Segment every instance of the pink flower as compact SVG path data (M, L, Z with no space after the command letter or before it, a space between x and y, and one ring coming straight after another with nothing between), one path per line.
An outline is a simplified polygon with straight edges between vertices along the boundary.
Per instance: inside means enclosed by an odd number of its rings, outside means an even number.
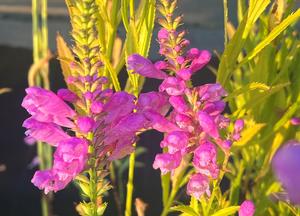
M157 92L147 92L149 93L144 93L140 94L139 99L138 97L137 110L139 112L143 112L147 110L152 110L157 112L161 114L161 115L165 115L169 110L170 109L170 105L168 101L168 97L165 93Z
M53 172L52 174L51 170L42 170L44 171L39 171L35 172L35 173L31 181L33 184L41 190L45 190L45 194L47 194L51 191L55 191L59 190L59 188L55 186L55 182Z
M74 160L75 160L81 163L81 165L82 169L84 165L87 158L88 148L88 143L85 139L77 138L73 137L75 138L68 139L61 142L60 143L55 152L54 157L56 158L60 158L65 162L70 162Z
M218 138L219 136L218 128L212 117L205 112L201 111L199 111L198 114L198 120L201 127L203 131L209 135L214 138Z
M190 69L180 69L180 70L176 72L177 76L186 81L190 80L191 77L193 73L192 72Z
M107 113L104 119L106 124L111 124L112 122L116 122L120 120L123 117L127 115L132 112L135 106L134 101L134 96L129 94L125 92L116 92L110 97L109 101L105 104L103 108L103 112Z
M185 96L179 95L175 96L170 96L169 101L170 103L178 113L184 114L189 112L191 110L186 101L184 97Z
M168 29L167 31L165 28L161 28L158 33L158 39L161 40L168 39L169 35Z
M198 92L200 100L204 101L213 102L221 100L221 98L227 95L226 91L223 88L220 84L206 84L199 87L198 88Z
M219 168L216 161L217 161L217 150L214 144L213 144L208 141L204 143L200 144L200 145L194 152L193 164L197 171L198 172L215 179L218 177L219 172Z
M143 114L137 113L131 113L120 120L118 123L111 127L107 126L104 130L105 134L103 135L105 136L103 140L105 146L109 146L112 150L112 154L109 159L112 160L119 159L131 153L134 149L132 145L137 138L135 133L144 128L147 123L147 119L145 118ZM100 143L102 140L101 138L99 141ZM96 141L97 145L98 141Z
M137 54L132 54L134 55L129 56L127 60L128 68L129 70L133 70L134 72L146 77L160 79L164 79L168 77L168 75L162 71L156 68L151 61Z
M87 159L88 148L88 144L86 140L78 138L70 138L59 143L58 147L54 154L54 161L53 166L50 170L37 171L31 181L36 186L40 189L45 191L46 194L52 191L56 192L65 188L67 184L73 180L80 172L82 172L85 166Z
M173 154L179 151L184 153L184 151L188 144L189 138L188 134L186 132L180 131L173 131L169 133L161 143L161 147L168 147L168 152L172 154Z
M32 117L30 117L24 121L23 126L24 127L28 129L25 133L27 136L31 137L35 140L42 141L50 144L54 146L57 146L59 142L60 142L71 137L63 131L59 126L53 123L49 123L41 122L38 121Z
M253 202L249 200L245 200L241 205L238 213L239 215L240 216L253 216L255 212L255 206Z
M224 101L218 101L214 102L209 102L204 105L202 109L204 111L210 115L211 116L217 116L221 114L224 110L225 109L225 105L226 105Z
M68 89L62 89L64 88L60 89L59 89L57 93L58 97L59 97L64 100L68 102L72 102L72 103L76 101L78 98L78 96L74 93Z
M175 121L176 123L180 128L185 130L189 132L193 132L195 129L193 124L193 120L187 115L179 113L176 113L175 116Z
M184 92L186 88L186 85L184 81L175 77L167 77L160 86L159 89L161 91L165 91L170 95L174 95L174 96L178 95L182 95Z
M167 153L157 154L154 161L153 166L154 169L160 169L162 174L165 174L177 168L180 164L182 158L180 152L178 152L174 154Z
M300 125L300 118L298 117L293 117L290 121L291 124L296 126Z
M154 63L154 67L159 70L164 70L168 68L169 66L167 62L163 61L158 61Z
M274 157L272 161L272 166L276 176L286 190L289 198L292 203L300 205L300 165L299 167L300 161L300 143L296 141L290 141L278 150Z
M241 132L243 130L244 126L244 120L243 119L240 119L236 120L236 121L234 125L234 131L237 133Z
M102 112L103 110L103 106L104 106L102 102L100 101L93 101L91 105L91 110L94 114L98 114Z
M209 196L210 196L209 183L209 181L207 177L201 174L196 174L192 175L187 185L187 193L192 196L193 196L199 200L205 193Z
M41 122L52 122L65 127L70 127L70 128L74 126L72 122L68 119L76 115L75 111L70 108L62 99L52 92L38 87L31 87L26 89L27 94L22 103L22 106L37 120Z
M147 111L143 113L146 118L149 122L149 126L150 126L154 129L161 132L170 132L175 130L179 130L179 128L172 122L168 120L158 113L154 111Z
M93 118L85 116L81 116L83 117L78 117L77 122L76 122L78 127L81 132L86 133L91 132L93 129L95 125L95 120L94 122Z
M211 59L211 55L209 51L205 50L201 50L197 53L198 54L193 56L191 64L189 69L193 72L195 72L201 70L210 60Z

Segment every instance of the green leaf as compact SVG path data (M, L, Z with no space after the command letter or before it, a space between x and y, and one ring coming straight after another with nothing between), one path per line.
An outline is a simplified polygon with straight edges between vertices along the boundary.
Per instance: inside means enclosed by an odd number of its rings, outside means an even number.
M104 203L102 203L97 209L97 215L100 215L98 216L103 215L108 203L106 202Z
M300 16L300 10L299 8L296 12L290 15L282 21L279 25L274 28L266 38L262 41L245 57L240 64L240 65L244 64L255 57L256 55L268 45L280 34L290 25L296 21Z
M75 180L89 184L89 180L85 175L81 174L80 174L76 176Z
M170 188L170 173L168 173L164 175L161 175L161 180L162 192L162 196L163 206L166 206L167 203L169 198Z
M257 135L260 130L266 126L266 124L264 123L259 123L250 126L241 133L241 139L233 144L236 146L243 146L247 144L255 135Z
M87 183L81 181L79 181L77 182L84 195L87 195L85 196L90 197L90 193L91 193L90 189L90 185L91 184Z
M70 49L65 41L62 36L58 33L56 37L57 49L58 54L58 58L60 62L61 67L63 76L65 80L70 76L73 75L68 62L75 61L74 57L71 50ZM76 91L76 87L73 85L66 82L67 86L73 91ZM64 61L63 59L68 59L68 61Z
M116 71L115 71L110 62L105 55L101 54L99 55L101 55L101 59L102 59L110 74L111 79L114 87L116 91L121 91L121 87L118 79Z
M267 7L271 0L251 0L249 6L248 13L247 11L248 16L244 16L242 21L237 29L237 30L233 37L225 48L224 52L221 59L220 64L217 75L217 81L223 86L227 86L228 82L236 64L238 58L244 46L250 32L255 23L263 12Z
M186 214L190 216L200 216L197 214L198 213L194 211L193 208L189 207L191 206L182 205L178 205L178 206L171 207L170 210L173 211L178 211Z
M270 89L271 88L267 85L263 83L256 82L252 82L243 87L236 90L230 94L225 98L225 101L229 101L229 100L233 99L242 94L247 93L250 91L257 90L266 91Z
M218 211L212 215L210 216L228 216L233 214L237 212L240 208L240 206L232 206L225 208Z
M234 117L238 118L242 116L248 111L255 108L257 105L262 103L269 97L275 93L279 91L290 84L291 83L283 83L271 87L269 90L262 93L259 93L247 100L247 103L235 111L233 114Z

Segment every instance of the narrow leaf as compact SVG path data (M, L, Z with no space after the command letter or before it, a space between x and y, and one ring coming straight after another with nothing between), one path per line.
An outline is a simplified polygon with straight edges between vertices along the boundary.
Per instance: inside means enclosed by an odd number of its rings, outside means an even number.
M171 207L170 210L173 211L178 211L189 215L190 216L198 216L198 215L194 210L194 209L189 206L183 205L179 205L177 206Z
M218 211L212 215L210 216L227 216L235 214L238 210L239 210L240 206L232 206L225 208Z

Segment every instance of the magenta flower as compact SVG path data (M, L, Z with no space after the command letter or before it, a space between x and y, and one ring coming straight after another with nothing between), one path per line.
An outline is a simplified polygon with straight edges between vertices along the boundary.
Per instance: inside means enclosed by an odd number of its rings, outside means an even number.
M190 68L188 69L181 69L175 73L179 76L177 77L179 77L184 80L186 80L184 81L190 80L191 77L193 73L193 72Z
M146 93L142 93L139 97L138 99L137 108L138 112L143 112L149 110L153 110L159 113L164 116L169 110L170 109L170 105L168 101L168 97L166 94L158 92L150 92Z
M216 122L215 124L213 117L206 113L207 112L199 111L198 114L198 120L201 127L204 132L208 134L212 137L214 138L218 138L219 136L218 128Z
M128 68L129 70L133 70L134 72L144 76L146 77L159 79L163 79L167 78L167 74L162 71L158 69L153 65L151 61L137 54L132 54L134 55L129 56L127 60Z
M217 161L217 150L215 146L215 145L208 141L204 142L206 143L203 143L194 151L193 164L197 172L215 179L218 177L219 172L219 168L216 161Z
M291 124L296 126L300 125L300 118L298 117L293 117L290 121Z
M173 154L167 153L157 154L154 161L153 166L154 169L160 169L162 174L166 174L166 173L171 171L177 168L180 164L182 158L180 152L177 152Z
M172 131L179 128L177 126L163 117L168 111L170 106L165 93L149 93L143 94L138 102L135 97L125 92L120 92L114 93L110 90L102 90L102 84L108 80L101 77L87 76L74 78L72 79L73 84L82 85L77 82L91 82L95 84L94 91L86 91L79 97L69 90L62 90L58 91L59 96L50 91L35 87L31 87L26 90L27 94L23 101L22 106L25 107L32 116L26 120L23 125L27 128L26 134L29 139L46 142L56 147L54 158L53 166L50 170L39 171L33 176L32 183L47 193L51 191L55 192L62 189L80 173L84 171L88 157L87 149L88 145L92 145L95 150L95 154L104 158L109 162L116 159L119 159L131 153L134 149L133 144L137 139L137 132L147 129L153 128L165 131ZM72 103L76 107L80 107L80 113L76 113L64 100ZM73 136L66 133L62 128L66 128ZM88 134L93 134L93 139L89 138Z
M62 99L52 92L38 87L31 87L26 89L27 94L22 103L22 106L37 120L41 122L52 122L65 127L73 127L74 125L69 119L76 115L75 111L68 106Z
M91 105L91 109L92 113L97 114L101 113L103 110L103 106L104 106L102 102L100 101L93 101Z
M177 95L182 95L184 92L186 88L186 86L185 81L175 77L167 77L160 86L159 89L159 91L165 91L170 95L176 96Z
M57 93L58 97L59 97L64 100L68 102L72 102L71 103L75 102L78 98L78 96L74 93L68 89L59 89Z
M253 202L249 200L245 200L241 205L238 213L239 216L253 216L255 212L255 206Z
M164 56L165 61L159 61L153 64L148 60L136 54L131 55L128 59L127 63L130 69L133 69L137 73L144 76L163 80L158 90L166 95L171 106L171 112L159 112L157 108L143 113L148 122L149 127L161 132L165 133L165 138L160 144L164 149L164 153L156 155L153 165L155 169L160 169L162 174L169 172L173 173L180 163L183 157L189 154L194 155L193 164L196 174L192 176L188 184L187 193L198 198L205 194L209 195L209 180L218 178L219 174L219 167L217 163L217 145L227 156L233 142L237 141L242 130L241 121L236 123L236 128L233 133L229 130L230 120L222 115L225 108L226 104L222 99L227 93L220 84L216 83L193 87L190 79L195 72L203 68L211 60L211 54L206 50L200 50L196 48L192 48L186 53L186 49L190 42L184 38L185 31L179 32L176 29L178 19L174 25L174 29L161 28L158 33L159 53ZM155 100L146 97L144 104L151 104L147 101L152 101L153 107L157 107ZM167 20L161 20L162 27L164 22L172 23L172 14L168 14ZM143 110L138 106L138 110ZM162 7L168 7L163 4Z
M81 116L77 118L77 122L76 122L80 132L85 133L91 132L93 129L95 125L95 122L93 118L85 116Z
M161 147L164 148L164 147L168 147L168 152L172 154L176 153L177 152L183 152L184 154L185 149L188 145L189 137L188 133L187 133L183 131L173 131L169 133L168 133L165 138L161 143Z
M295 204L300 204L300 166L299 168L300 160L300 143L296 141L290 141L278 150L274 157L272 161L272 165L276 176L286 190L288 194L289 199Z
M153 129L154 129L161 132L171 132L175 130L179 130L179 129L176 124L168 120L158 113L154 111L146 111L148 112L144 112L144 115L149 122L149 123Z
M178 113L184 114L189 112L190 111L191 111L190 107L188 105L184 97L185 96L179 95L175 96L170 96L169 101L170 103Z
M194 54L191 59L192 59L192 61L189 69L193 72L199 71L200 70L209 62L211 58L211 53L206 50L199 50L197 54L194 53Z
M108 124L116 122L126 115L130 114L133 110L135 106L134 103L135 97L125 92L115 92L110 98L106 104L104 105L103 110L106 114L104 118L105 123Z
M86 140L77 138L70 138L66 140L61 142L60 142L57 149L54 154L54 162L53 167L49 170L37 171L32 179L32 183L40 189L45 191L46 194L51 191L57 192L57 191L62 189L80 173L83 169L85 165L87 160L88 144Z
M169 33L166 29L162 28L161 28L158 33L158 39L160 40L164 40L168 39L169 35Z
M200 99L201 100L203 101L214 102L221 100L221 98L227 95L226 91L223 88L220 84L206 84L197 88Z
M35 119L32 117L27 119L26 119L23 124L23 128L24 127L28 129L25 133L29 138L34 138L32 139L37 140L45 142L50 144L54 146L57 146L59 142L60 142L71 137L66 133L57 125L53 123L44 122L40 122Z
M200 199L205 193L209 196L210 196L209 183L209 181L207 177L201 174L195 174L193 175L192 175L187 185L187 194L188 194L195 197L195 198Z

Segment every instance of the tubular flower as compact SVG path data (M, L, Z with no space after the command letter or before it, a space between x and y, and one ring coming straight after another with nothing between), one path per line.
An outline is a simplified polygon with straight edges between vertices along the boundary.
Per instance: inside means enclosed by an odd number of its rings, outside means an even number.
M205 175L199 174L196 174L192 175L188 183L187 188L187 193L192 196L197 197L195 198L199 199L203 196L202 195L206 193L209 197L210 195L209 184L209 180Z
M233 133L229 131L230 120L222 115L226 105L223 99L227 94L221 85L217 83L207 84L195 87L191 87L191 78L193 74L200 70L210 61L211 55L209 51L192 48L187 51L186 50L190 42L184 38L185 31L177 31L181 17L171 19L175 7L170 6L176 3L171 1L168 3L163 3L159 6L166 8L164 9L169 13L166 18L159 21L162 27L159 31L157 37L160 48L159 53L165 57L165 61L159 61L153 64L150 60L136 54L129 56L127 63L129 68L143 76L153 78L162 79L162 83L159 87L159 92L166 94L171 106L171 111L164 117L155 113L149 112L145 115L149 122L151 127L161 132L165 133L165 138L159 145L165 149L164 153L156 155L153 165L154 169L160 169L162 173L173 172L181 163L185 155L190 154L193 158L193 163L196 173L192 176L188 185L188 194L195 196L199 199L204 193L209 194L209 183L210 179L216 179L219 175L219 166L217 162L217 145L221 148L227 156L229 155L230 145L239 139L243 126L243 120L237 120Z
M164 93L156 93L154 92L142 94L138 101L133 95L123 92L119 92L113 93L112 90L102 89L103 84L107 82L107 78L93 76L92 77L88 76L84 77L72 77L72 83L78 86L82 85L81 82L86 83L92 86L95 85L93 91L85 91L78 95L70 90L63 89L58 91L58 95L50 91L37 87L31 87L26 90L27 94L23 101L22 106L32 115L28 119L24 121L23 126L27 129L26 134L29 139L46 142L53 146L57 147L54 156L53 168L47 170L37 171L32 180L35 185L47 193L51 191L55 192L62 189L79 174L84 171L87 166L87 161L90 156L88 153L88 146L92 145L95 150L94 154L101 157L109 163L110 161L121 158L131 153L134 149L132 144L137 140L136 132L147 129L155 125L151 124L155 118L164 120L163 115L168 111L170 106L167 97ZM66 102L71 103L76 108L80 108L80 112L76 109L71 108ZM163 122L155 122L162 127L166 127ZM89 134L93 134L93 138L89 138Z

